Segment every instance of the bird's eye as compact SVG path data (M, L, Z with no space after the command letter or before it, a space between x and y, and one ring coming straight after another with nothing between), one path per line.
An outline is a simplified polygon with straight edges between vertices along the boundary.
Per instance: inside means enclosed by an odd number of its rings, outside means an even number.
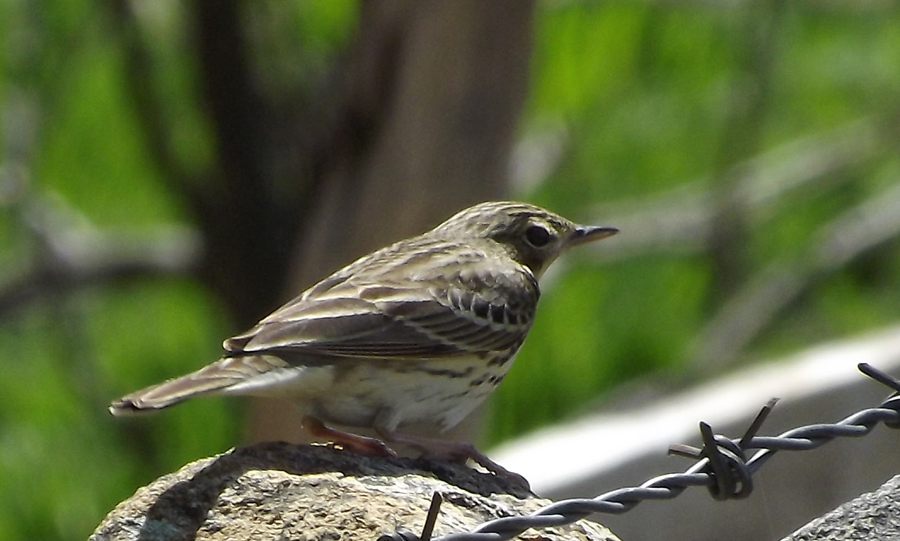
M540 248L545 246L551 241L551 234L545 227L538 225L532 225L525 230L525 237L528 243L535 247Z

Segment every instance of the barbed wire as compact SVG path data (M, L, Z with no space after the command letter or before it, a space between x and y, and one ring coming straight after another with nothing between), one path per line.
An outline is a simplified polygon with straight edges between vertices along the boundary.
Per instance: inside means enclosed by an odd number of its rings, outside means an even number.
M807 425L789 430L777 436L760 436L756 435L778 399L772 399L764 406L741 438L733 439L714 434L708 423L700 422L703 447L699 448L678 444L670 446L670 453L695 459L697 463L682 473L667 474L653 478L639 486L620 488L590 499L584 498L562 500L544 507L529 515L495 519L484 523L468 533L456 533L438 537L432 541L502 541L509 540L531 528L562 526L581 520L594 513L621 514L631 510L642 501L674 499L689 487L705 486L715 500L741 499L748 497L753 489L752 475L778 451L810 451L838 437L860 437L868 435L880 422L891 428L900 428L900 381L866 363L857 366L863 374L889 387L894 392L879 406L862 410L836 423ZM380 536L377 541L430 541L442 498L437 492L429 509L422 537L404 529ZM748 460L747 451L757 450Z

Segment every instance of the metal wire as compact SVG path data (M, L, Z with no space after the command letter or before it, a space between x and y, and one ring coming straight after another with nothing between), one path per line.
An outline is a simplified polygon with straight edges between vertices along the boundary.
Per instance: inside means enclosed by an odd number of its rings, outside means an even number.
M595 513L621 514L632 509L642 501L674 499L690 486L705 486L716 500L747 498L752 490L752 475L778 451L802 451L814 449L838 437L861 437L867 435L880 423L892 428L900 428L900 381L866 363L857 366L865 375L891 388L895 392L879 406L862 410L834 424L814 424L789 430L777 436L756 436L757 432L775 403L774 399L765 405L741 438L733 439L714 434L707 423L699 423L704 447L696 448L684 445L672 445L671 453L698 459L697 463L683 473L666 474L649 480L638 487L619 488L591 499L569 499L553 503L527 516L505 517L485 522L470 532L451 534L436 538L432 541L502 541L511 539L528 529L567 525ZM377 541L420 541L419 537L405 529L396 533L383 535ZM757 450L749 459L745 458L749 450ZM438 514L433 505L429 515Z

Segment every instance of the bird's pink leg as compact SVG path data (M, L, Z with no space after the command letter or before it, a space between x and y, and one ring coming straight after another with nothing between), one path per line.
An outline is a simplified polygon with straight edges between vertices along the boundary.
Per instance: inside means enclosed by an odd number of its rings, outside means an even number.
M303 416L301 423L304 429L312 436L323 439L347 449L361 454L378 455L396 457L396 453L382 441L376 438L366 437L328 427L320 420L314 417L308 416Z

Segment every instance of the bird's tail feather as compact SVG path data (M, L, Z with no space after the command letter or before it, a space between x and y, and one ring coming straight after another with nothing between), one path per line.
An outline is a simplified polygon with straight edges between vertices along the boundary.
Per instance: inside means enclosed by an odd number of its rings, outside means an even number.
M254 356L237 358L224 358L189 374L163 382L129 394L113 402L108 409L115 416L123 416L159 410L176 404L196 396L216 394L221 391L259 375L272 368L274 359L270 357Z

